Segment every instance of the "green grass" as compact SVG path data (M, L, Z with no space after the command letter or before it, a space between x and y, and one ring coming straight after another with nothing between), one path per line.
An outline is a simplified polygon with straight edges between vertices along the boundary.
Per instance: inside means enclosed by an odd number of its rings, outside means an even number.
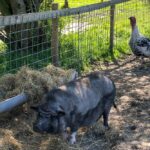
M69 8L73 8L83 6L92 4L101 2L106 1L108 0L68 0L69 4ZM66 0L54 0L54 2L59 3L59 7L62 8L64 5L64 1Z
M84 27L84 23L88 23L91 26L87 28L82 31L77 32L68 34L69 35L62 35L61 46L61 51L69 51L71 54L71 49L69 45L68 49L67 43L70 45L72 44L72 52L78 51L79 56L76 58L77 62L83 61L82 62L83 68L88 65L90 64L91 60L98 60L102 61L104 60L111 61L111 59L109 51L109 32L110 28L109 23L109 8L105 8L105 9L98 10L93 13L90 13L91 18L88 16L89 14L87 13L80 15L80 22ZM132 53L128 45L129 37L130 39L131 29L128 17L135 15L137 19L138 26L141 32L142 33L147 36L150 37L150 24L149 20L150 12L150 7L141 1L133 0L124 4L120 4L116 6L115 25L114 46L114 55L117 59L121 58L126 54ZM68 58L71 56L64 55L63 59L61 60L64 60L64 58ZM73 67L77 66L80 63L77 63ZM65 63L67 67L67 59ZM70 23L76 22L76 20L75 20ZM93 15L98 14L100 15L95 16ZM67 20L66 18L66 22L68 23ZM66 41L65 43L64 45L64 41Z
M47 66L48 63L50 63L50 49L44 49L46 50L42 50L38 52L34 52L29 50L20 52L18 51L13 51L8 53L6 57L6 63L7 61L6 70L13 72L16 72L20 67L28 64L31 67L37 69L39 69L45 66Z

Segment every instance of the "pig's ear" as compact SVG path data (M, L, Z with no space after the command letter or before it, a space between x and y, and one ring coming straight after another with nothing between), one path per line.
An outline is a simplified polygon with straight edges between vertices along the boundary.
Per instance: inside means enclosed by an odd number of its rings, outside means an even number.
M38 110L38 106L30 106L31 109L37 112Z
M57 114L60 116L66 115L65 114L65 112L62 106L59 106L57 110Z

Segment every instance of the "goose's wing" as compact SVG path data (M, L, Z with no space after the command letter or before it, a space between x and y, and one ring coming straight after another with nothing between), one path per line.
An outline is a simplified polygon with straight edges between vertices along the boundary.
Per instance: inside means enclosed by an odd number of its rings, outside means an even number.
M141 37L139 37L136 42L136 45L142 48L143 47L150 47L150 39L143 36Z
M149 58L150 54L150 39L145 37L140 37L136 40L135 45L135 53L138 53L135 55L141 56L139 55L148 56Z

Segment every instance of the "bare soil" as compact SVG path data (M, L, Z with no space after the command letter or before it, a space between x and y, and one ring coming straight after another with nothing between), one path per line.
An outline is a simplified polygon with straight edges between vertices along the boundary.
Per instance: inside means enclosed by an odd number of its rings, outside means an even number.
M148 58L143 65L139 60L136 59L130 62L119 66L118 65L108 64L105 68L98 62L92 65L92 71L97 70L102 70L102 72L114 80L117 88L117 98L116 102L120 112L119 114L113 107L111 111L109 118L110 129L106 131L103 127L101 118L94 126L87 129L80 130L77 139L77 144L73 145L70 145L63 141L61 137L48 134L43 134L35 133L32 129L32 122L34 121L35 115L31 110L25 111L22 107L4 116L0 116L0 150L150 150L150 61Z

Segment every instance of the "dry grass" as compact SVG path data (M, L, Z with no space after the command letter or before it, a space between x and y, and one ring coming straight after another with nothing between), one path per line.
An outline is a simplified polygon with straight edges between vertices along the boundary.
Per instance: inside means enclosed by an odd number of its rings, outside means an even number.
M33 132L32 127L32 123L34 119L34 114L31 109L25 113L22 109L19 113L13 112L4 118L2 116L0 119L0 140L1 150L150 150L150 110L150 74L150 62L148 59L143 66L136 60L120 67L112 65L109 66L106 71L104 69L103 73L111 77L115 81L117 88L117 103L120 111L120 115L113 109L111 110L109 122L110 122L111 129L107 131L103 128L102 123L102 119L92 127L86 130L80 130L77 139L77 144L73 145L69 145L64 141L58 135L54 136L49 134L40 134ZM101 65L93 65L92 70L97 70L101 69ZM9 76L8 78L12 79L12 84L14 76ZM24 75L20 71L20 75ZM25 81L21 83L25 83ZM59 76L59 74L56 75Z
M4 76L0 79L0 91L1 95L0 100L1 101L4 99L9 98L16 95L22 93L20 92L25 92L29 97L30 101L38 102L41 98L45 92L46 92L54 87L61 85L66 82L71 80L72 76L73 75L75 71L70 69L71 70L64 70L60 68L49 65L41 71L33 70L30 68L26 67L22 67L15 75L13 74L8 74Z

